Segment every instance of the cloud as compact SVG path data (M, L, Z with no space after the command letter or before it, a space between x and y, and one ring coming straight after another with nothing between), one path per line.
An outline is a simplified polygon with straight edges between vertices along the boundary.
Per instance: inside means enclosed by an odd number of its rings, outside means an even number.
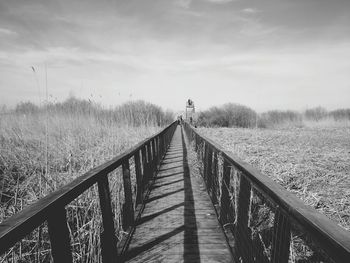
M180 7L185 9L189 9L192 2L192 0L178 0L175 2L175 6L176 5Z
M3 35L11 36L15 36L18 35L17 32L13 31L9 29L4 28L0 28L0 36Z
M84 80L84 88L98 91L102 87L114 87L137 90L140 98L151 99L152 89L165 100L169 97L167 89L181 87L193 97L202 92L202 87L210 91L214 86L219 87L223 96L216 102L221 103L231 96L235 98L237 93L232 91L234 87L241 87L241 104L249 97L245 88L251 93L263 86L269 95L278 90L281 97L287 85L292 90L309 87L332 91L333 87L337 87L337 94L349 94L349 63L346 59L350 54L350 46L341 46L340 43L350 43L347 8L339 2L346 0L333 0L340 4L327 3L322 0L319 7L318 0L288 2L284 1L192 0L150 1L129 0L125 1L112 1L114 5L89 0L82 6L75 0L50 1L44 4L39 0L34 0L25 5L12 1L0 3L0 94L0 104L12 94L13 100L26 99L22 91L32 85L26 78L32 79L30 66L48 65L51 90L58 96L73 87L81 87L81 80ZM167 102L175 108L174 100L181 100L180 96ZM203 95L202 107L210 100ZM340 102L340 97L333 96L334 103ZM270 97L266 97L266 103L271 104ZM109 94L110 90L105 90L106 95L113 99ZM24 96L17 98L17 93ZM287 102L281 98L281 103Z
M217 4L223 4L228 3L233 1L235 0L205 0L205 1Z
M246 9L242 9L241 12L247 14L255 14L259 12L257 9L253 8L244 8Z

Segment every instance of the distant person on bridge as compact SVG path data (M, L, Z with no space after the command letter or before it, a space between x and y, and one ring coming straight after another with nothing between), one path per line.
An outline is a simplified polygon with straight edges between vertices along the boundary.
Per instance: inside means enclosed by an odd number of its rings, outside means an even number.
M183 120L182 119L182 115L179 115L177 119L178 125L182 125Z

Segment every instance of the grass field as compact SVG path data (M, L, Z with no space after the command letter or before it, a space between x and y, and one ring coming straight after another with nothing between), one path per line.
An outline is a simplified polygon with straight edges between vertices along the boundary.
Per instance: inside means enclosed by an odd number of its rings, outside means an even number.
M42 113L34 114L16 114L0 115L0 222L21 210L25 207L96 166L114 157L143 139L152 135L162 128L155 125L134 127L106 119L100 119L90 115L53 113L46 118L46 114ZM74 262L101 262L100 246L101 218L97 188L93 187L67 206L67 211L72 243ZM46 262L50 260L50 243L48 237L47 226L44 224L21 241L6 254L0 257L0 262ZM121 236L120 217L123 196L120 169L117 169L115 173L109 176L117 234ZM132 177L135 172L131 161L131 167Z
M309 126L310 127L283 129L254 129L232 128L199 128L200 133L210 138L258 169L288 190L294 193L308 205L313 207L333 220L345 229L350 230L350 127L323 127L319 125Z

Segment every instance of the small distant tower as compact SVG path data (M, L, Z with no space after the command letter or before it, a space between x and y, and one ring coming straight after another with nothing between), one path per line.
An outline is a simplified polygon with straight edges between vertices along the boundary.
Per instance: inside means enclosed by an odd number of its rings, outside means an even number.
M193 122L195 113L195 109L194 102L190 99L188 99L186 103L186 110L185 112L186 116L186 120L190 122L191 123Z

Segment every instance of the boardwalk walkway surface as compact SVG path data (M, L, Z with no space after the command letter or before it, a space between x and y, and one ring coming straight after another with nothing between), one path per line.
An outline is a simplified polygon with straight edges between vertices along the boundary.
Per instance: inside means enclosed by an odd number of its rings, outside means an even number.
M227 245L225 237L217 219L213 206L201 178L197 176L192 176L187 161L187 152L185 144L184 135L179 125L176 130L169 149L162 163L149 195L145 202L145 207L141 217L136 223L136 228L125 256L125 262L232 262L231 255Z

